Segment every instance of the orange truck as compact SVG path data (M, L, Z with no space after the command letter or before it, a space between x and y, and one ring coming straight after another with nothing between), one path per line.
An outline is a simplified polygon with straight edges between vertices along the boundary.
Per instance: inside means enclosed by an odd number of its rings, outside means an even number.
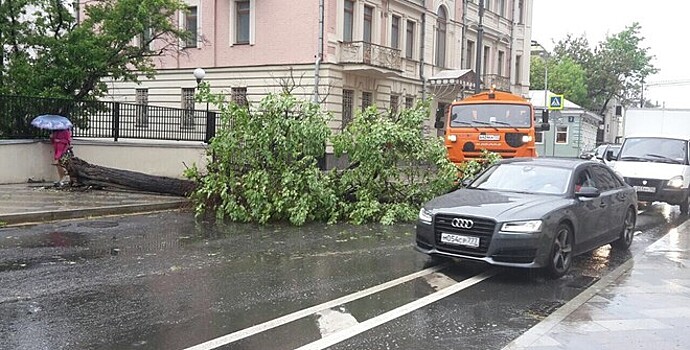
M536 157L535 138L535 132L549 130L548 117L548 112L544 111L538 123L535 117L535 110L531 103L520 96L505 92L489 90L452 103L445 114L445 121L437 120L435 126L442 129L446 123L445 142L450 160L456 164L469 160L480 158L483 150L498 153L503 158L528 157Z

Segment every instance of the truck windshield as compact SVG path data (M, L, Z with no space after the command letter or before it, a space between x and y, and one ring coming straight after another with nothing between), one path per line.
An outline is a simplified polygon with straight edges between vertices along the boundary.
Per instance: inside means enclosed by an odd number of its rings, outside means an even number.
M620 151L619 158L621 160L643 161L682 164L687 164L687 141L678 139L656 138L627 138Z
M454 105L451 110L450 127L485 126L489 125L496 128L507 127L520 127L522 128L531 126L531 109L529 105L497 104L469 104L465 105Z

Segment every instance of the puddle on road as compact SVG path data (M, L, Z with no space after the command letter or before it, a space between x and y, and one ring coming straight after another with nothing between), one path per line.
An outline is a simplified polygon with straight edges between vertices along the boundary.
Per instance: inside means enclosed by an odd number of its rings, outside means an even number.
M65 247L83 247L87 245L89 241L84 233L73 231L55 231L51 232L28 236L17 237L16 239L8 239L0 241L0 248L30 248Z

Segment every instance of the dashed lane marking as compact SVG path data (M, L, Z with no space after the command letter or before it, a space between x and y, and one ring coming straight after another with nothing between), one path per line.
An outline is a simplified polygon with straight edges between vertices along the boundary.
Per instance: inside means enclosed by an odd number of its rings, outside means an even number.
M360 291L314 306L294 312L260 324L237 331L208 341L185 349L186 350L208 350L217 348L277 327L330 308L344 304L382 291L401 284L438 271L446 267L448 264L442 264L425 269Z

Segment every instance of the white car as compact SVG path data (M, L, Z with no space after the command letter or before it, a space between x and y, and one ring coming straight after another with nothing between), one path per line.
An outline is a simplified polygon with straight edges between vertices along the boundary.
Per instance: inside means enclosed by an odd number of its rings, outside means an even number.
M616 159L621 148L621 145L617 144L602 144L596 148L593 155L592 160L597 161L604 164L609 165Z

